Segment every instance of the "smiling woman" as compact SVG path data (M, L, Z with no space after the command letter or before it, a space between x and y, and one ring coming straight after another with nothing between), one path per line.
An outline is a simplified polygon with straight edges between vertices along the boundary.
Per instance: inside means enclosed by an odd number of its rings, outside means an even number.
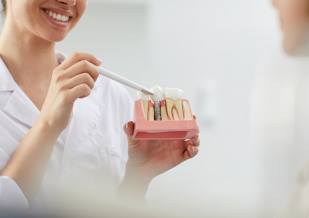
M93 194L102 193L102 189L105 188L102 195L109 199L108 193L119 190L123 194L137 197L143 199L148 186L153 178L164 172L197 155L199 142L198 135L188 140L147 141L132 140L135 123L129 122L132 116L132 99L123 87L106 78L99 77L98 67L103 63L93 55L78 52L67 58L55 50L56 43L63 40L79 21L86 9L87 0L9 0L2 2L5 9L6 18L0 38L0 171L0 208L8 206L14 208L19 204L25 206L33 200L37 193L45 193L41 202L58 202L57 192L69 188L74 193L78 190L87 190L89 196L88 190L93 190ZM55 199L50 199L52 195Z

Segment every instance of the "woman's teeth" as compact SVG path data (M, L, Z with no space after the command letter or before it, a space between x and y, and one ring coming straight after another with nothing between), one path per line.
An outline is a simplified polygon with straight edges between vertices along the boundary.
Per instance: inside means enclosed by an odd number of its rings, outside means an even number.
M46 13L47 15L57 21L64 22L68 22L69 20L69 16L63 15L50 11L47 10Z

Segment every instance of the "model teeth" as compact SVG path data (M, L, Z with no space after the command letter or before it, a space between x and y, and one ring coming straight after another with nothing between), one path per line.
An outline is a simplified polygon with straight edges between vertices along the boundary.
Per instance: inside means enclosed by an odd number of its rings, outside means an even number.
M152 89L154 94L150 99L147 95L140 93L139 97L142 103L143 110L145 119L152 121L160 121L177 120L190 120L194 119L190 106L189 101L183 99L183 91L180 89L169 88L165 88L164 91L161 87L157 86Z
M65 15L60 14L50 11L46 11L46 14L50 17L57 21L64 22L68 22L70 17Z
M188 101L186 100L184 100L183 103L184 119L185 120L192 120L194 119L190 105Z
M184 120L183 106L182 101L183 91L179 89L175 89L167 88L165 90L165 94L167 109L167 113L170 119L177 120Z
M162 121L166 121L169 120L168 114L167 113L166 100L162 100L161 103L161 117Z
M148 119L148 116L149 112L148 114L149 108L149 100L150 100L149 96L141 92L138 92L138 98L142 100L141 101L143 105L143 111L145 119L149 120Z
M164 94L166 98L169 98L176 101L177 100L181 99L182 98L184 93L183 90L175 88L165 88L164 90Z
M155 118L154 103L151 101L149 101L148 106L148 114L147 119L150 121L154 121L155 119Z

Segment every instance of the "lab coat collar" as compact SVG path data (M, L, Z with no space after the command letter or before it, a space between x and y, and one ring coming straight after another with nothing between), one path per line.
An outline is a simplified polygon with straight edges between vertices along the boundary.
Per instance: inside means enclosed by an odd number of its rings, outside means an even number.
M18 87L18 86L15 81L8 69L8 68L2 58L0 56L0 92L3 91L13 91L17 89ZM56 53L59 64L60 63L62 63L65 59L65 55L59 52Z
M14 91L17 87L17 85L8 69L2 58L0 58L0 92L3 91Z
M2 58L0 58L0 94L8 94L8 98L6 99L2 109L6 114L20 122L25 125L29 128L33 126L39 114L39 111L33 103L19 87L12 76Z
M33 103L24 93L19 87L16 87L16 88L10 96L4 106L3 111L10 116L14 118L25 125L29 128L31 128L34 124L40 113L36 106Z

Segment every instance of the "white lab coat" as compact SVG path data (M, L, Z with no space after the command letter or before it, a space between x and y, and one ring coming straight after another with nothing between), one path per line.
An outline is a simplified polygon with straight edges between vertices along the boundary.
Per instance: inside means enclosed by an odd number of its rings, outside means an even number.
M296 218L309 216L308 207L309 192L307 190L309 186L309 167L307 163L309 160L309 70L309 58L290 58L283 54L278 54L266 57L268 61L263 61L257 72L254 85L254 94L252 99L253 111L252 115L253 131L252 138L257 149L260 163L261 189L261 213L260 217L289 217Z
M124 175L126 162L128 158L127 151L127 140L123 130L123 125L127 122L131 120L133 107L132 100L124 87L106 78L99 77L90 96L83 99L78 99L74 105L73 111L73 115L68 126L61 134L56 143L48 164L39 194L34 202L40 202L49 201L48 196L55 190L65 184L68 186L73 187L78 181L78 185L86 184L90 186L97 185L105 188L105 190L115 190L120 182ZM3 61L0 59L0 169L3 169L10 157L16 149L19 143L35 122L39 115L39 111L25 94L18 86L12 77ZM26 208L30 205L35 203L27 201L22 191L14 181L7 177L0 177L0 207L9 208ZM59 63L63 60L63 56L59 54ZM69 183L74 181L74 185Z

